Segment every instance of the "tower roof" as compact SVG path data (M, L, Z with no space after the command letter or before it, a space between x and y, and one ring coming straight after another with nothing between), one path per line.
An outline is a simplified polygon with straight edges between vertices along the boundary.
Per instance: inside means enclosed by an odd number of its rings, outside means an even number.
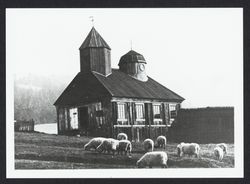
M125 63L134 63L138 62L142 63L146 63L145 58L143 57L144 56L138 53L133 50L130 50L130 51L121 57L118 65Z
M101 47L106 48L110 50L112 49L109 46L101 36L96 30L93 26L91 30L84 41L81 46L80 49L82 49L90 47Z

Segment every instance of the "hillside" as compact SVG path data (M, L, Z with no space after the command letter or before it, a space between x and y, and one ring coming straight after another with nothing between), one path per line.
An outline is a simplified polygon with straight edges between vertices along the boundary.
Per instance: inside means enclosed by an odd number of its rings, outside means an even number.
M15 76L14 81L14 116L15 120L26 120L35 119L35 124L52 123L56 123L56 112L55 107L52 105L72 79L74 76L67 75L61 76L51 75L45 76L29 74L24 76Z

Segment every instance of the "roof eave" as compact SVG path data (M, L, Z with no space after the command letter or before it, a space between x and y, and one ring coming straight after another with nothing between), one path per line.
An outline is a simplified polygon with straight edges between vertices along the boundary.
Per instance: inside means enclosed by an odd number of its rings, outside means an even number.
M88 48L105 48L109 50L111 50L111 48L107 46L106 47L104 46L100 47L96 47L92 46L94 47L89 46L87 47L82 47L82 46L78 49L81 50Z
M181 103L186 99L182 98L184 99L171 99L161 98L157 98L143 97L144 98L140 97L125 96L113 95L112 96L112 97L117 98L129 98L134 99L149 100L154 100L166 102L177 102Z

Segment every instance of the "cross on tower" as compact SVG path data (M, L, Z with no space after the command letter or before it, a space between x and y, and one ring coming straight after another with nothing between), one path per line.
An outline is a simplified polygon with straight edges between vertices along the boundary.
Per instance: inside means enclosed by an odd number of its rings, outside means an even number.
M93 28L94 26L94 18L95 17L91 16L89 17L92 23Z

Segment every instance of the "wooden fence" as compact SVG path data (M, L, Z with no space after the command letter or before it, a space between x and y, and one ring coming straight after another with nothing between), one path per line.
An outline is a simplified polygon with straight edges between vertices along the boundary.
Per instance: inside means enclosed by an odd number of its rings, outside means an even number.
M27 121L15 121L14 123L15 131L19 131L30 132L34 131L34 120L31 120Z
M185 109L180 109L178 113L176 121L172 125L167 134L168 140L175 142L186 142L209 143L216 143L220 142L233 143L234 141L234 107L207 107L209 108Z

